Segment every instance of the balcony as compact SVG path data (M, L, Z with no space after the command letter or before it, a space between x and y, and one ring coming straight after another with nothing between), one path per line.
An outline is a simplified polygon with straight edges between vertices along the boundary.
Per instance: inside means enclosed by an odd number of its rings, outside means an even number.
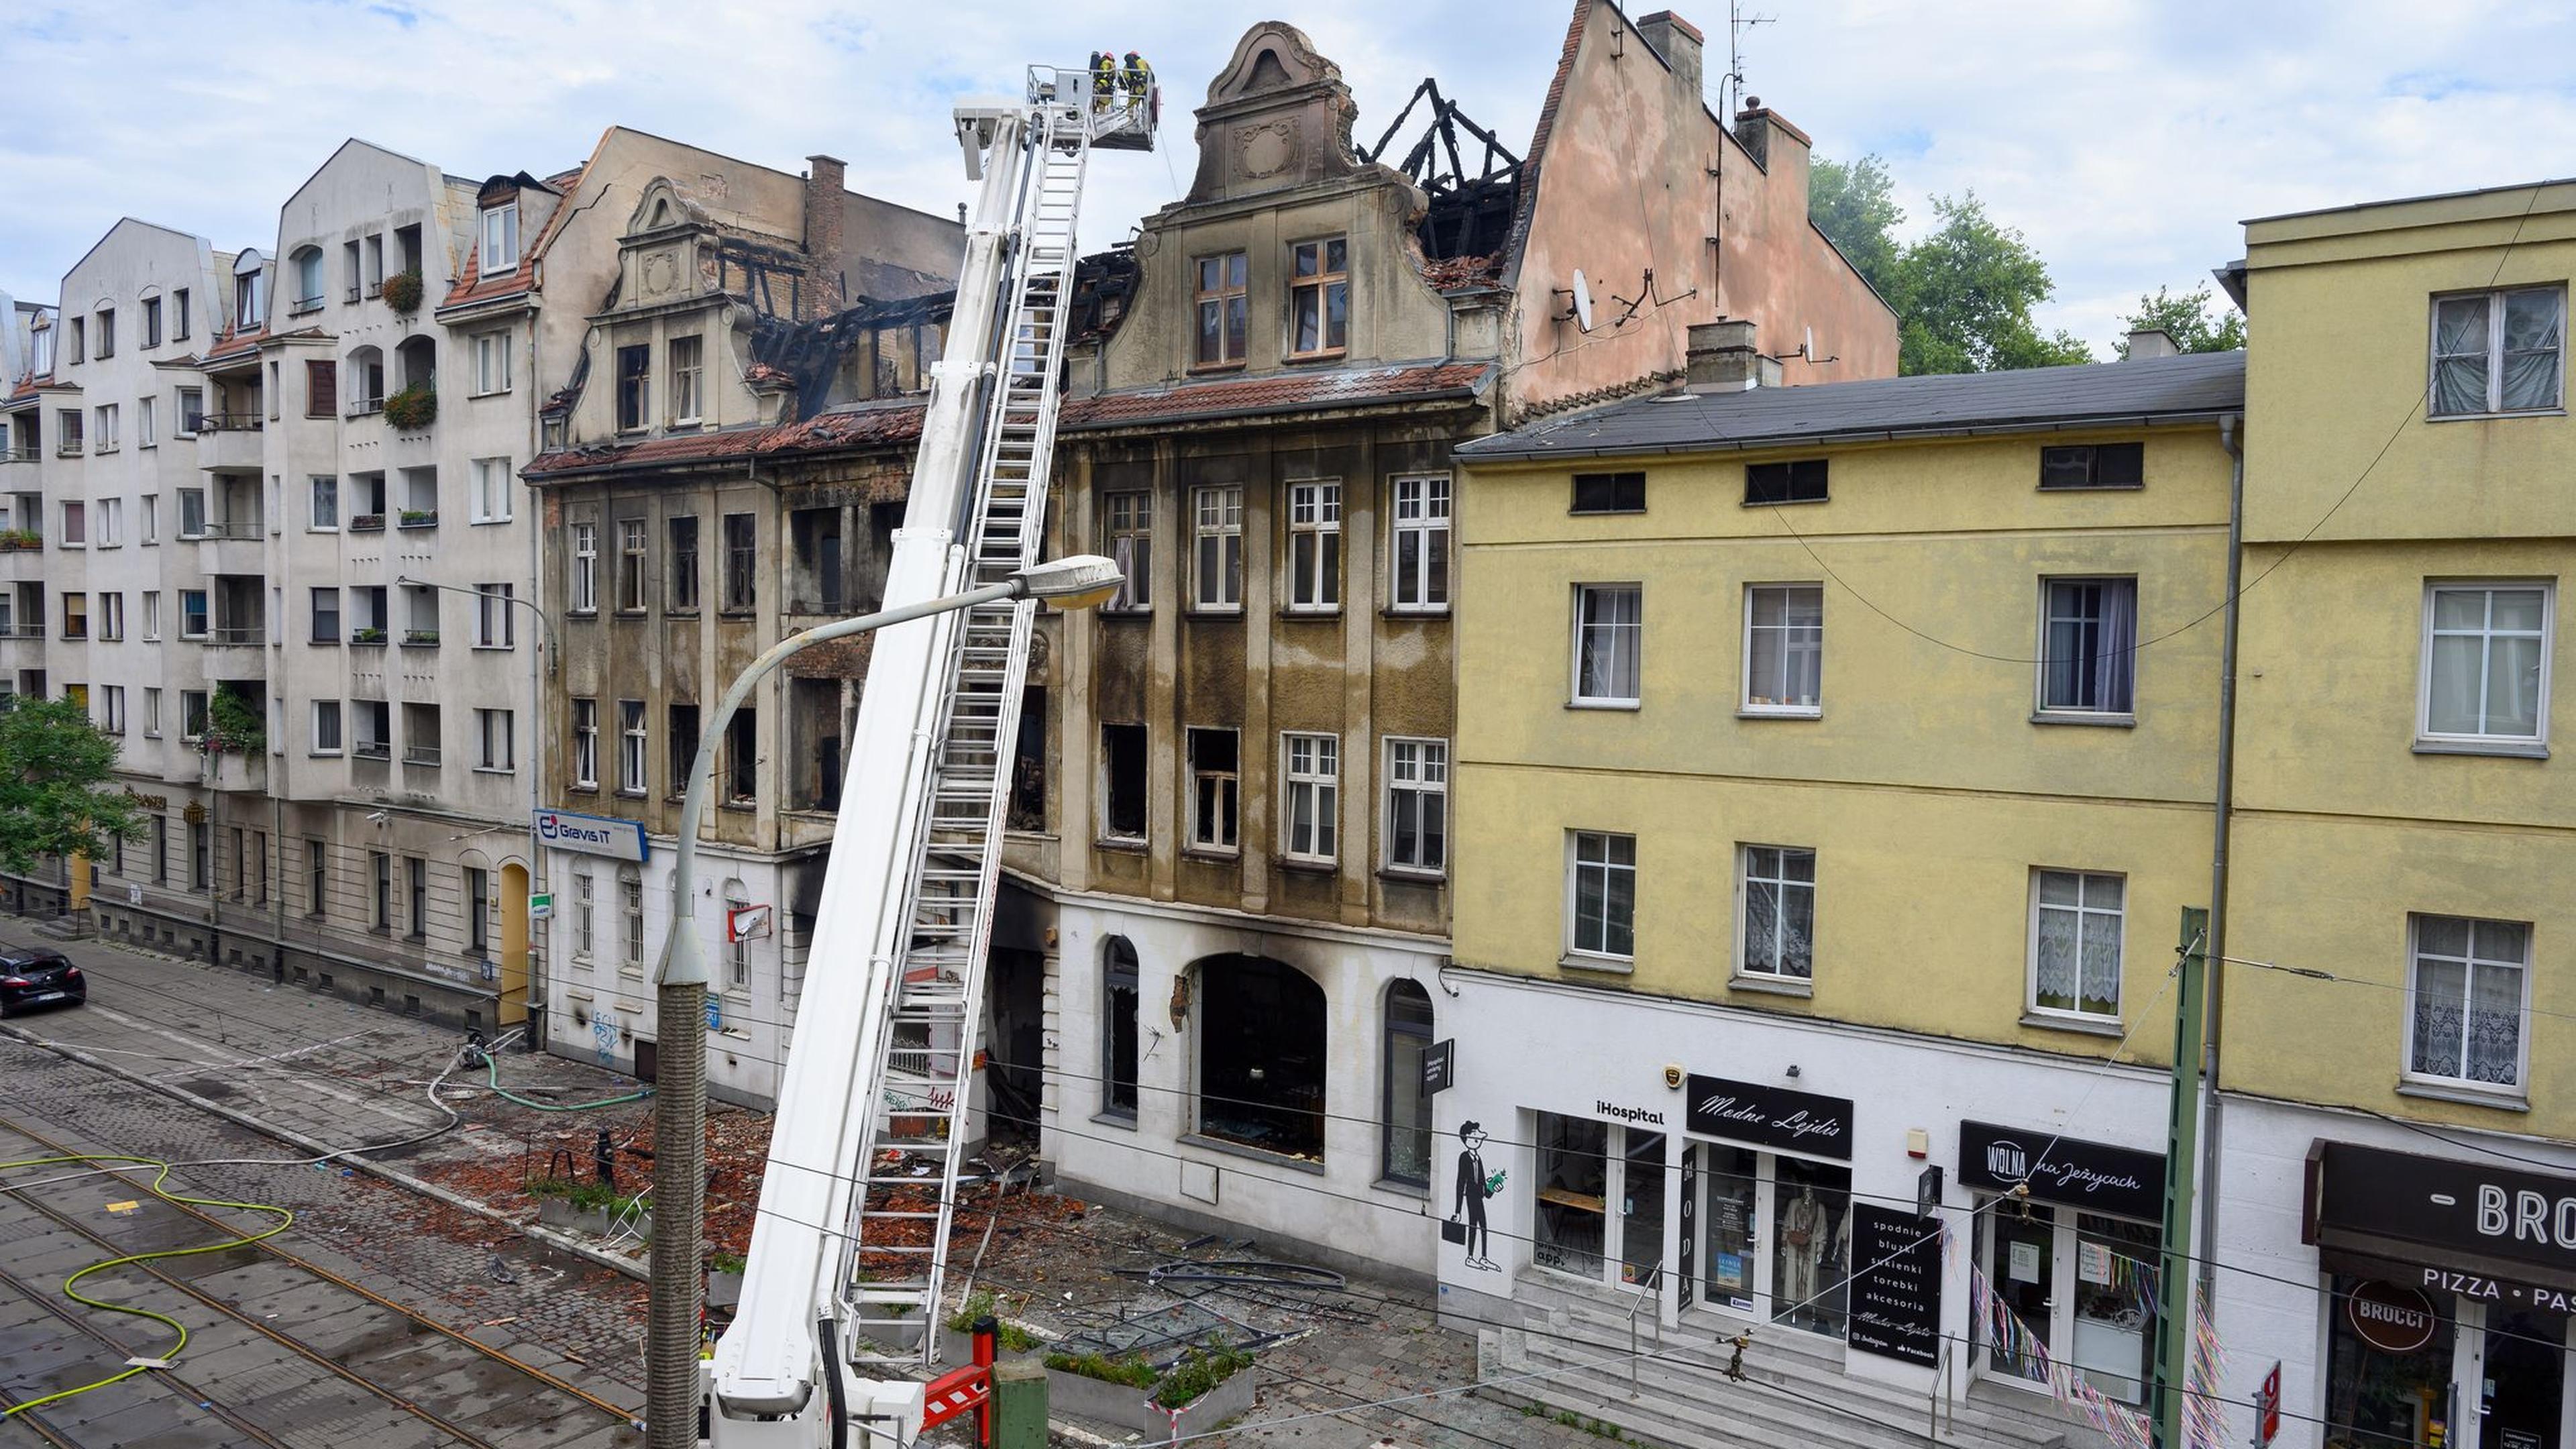
M0 641L23 640L40 642L46 638L46 627L40 623L0 623Z
M351 645L382 647L388 643L388 635L385 629L378 627L357 627L352 630L348 640Z
M32 446L23 447L13 446L0 450L0 463L19 462L35 462L40 460L41 450Z
M403 753L404 763L408 766L438 768L441 764L441 748L433 745L407 745Z
M0 553L24 552L31 553L41 551L43 544L42 535L33 530L25 529L0 529Z
M203 642L210 646L258 646L266 643L264 625L231 625L212 628L203 636Z
M212 789L228 792L265 792L267 785L268 756L264 752L252 753L221 752L209 755L210 767L204 780Z
M436 629L416 629L404 630L401 643L404 648L438 648L440 643L440 632Z
M365 417L379 415L383 412L384 403L382 398L360 398L351 400L344 406L343 415L345 420L353 420Z
M259 525L255 520L221 519L207 521L193 537L203 550L198 556L198 566L207 575L258 575L266 571Z
M205 470L255 471L262 467L263 459L262 423L255 415L229 414L210 414L202 418L197 436L199 468Z
M385 514L379 513L354 514L350 517L346 526L348 532L382 532L386 526Z
M361 740L353 743L350 750L351 756L357 759L385 762L391 759L391 747L388 741L375 741Z

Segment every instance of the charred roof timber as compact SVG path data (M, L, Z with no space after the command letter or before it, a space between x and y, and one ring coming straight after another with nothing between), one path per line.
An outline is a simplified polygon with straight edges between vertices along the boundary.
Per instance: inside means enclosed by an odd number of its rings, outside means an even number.
M1508 241L1522 171L1522 159L1441 93L1434 78L1423 80L1373 149L1361 154L1364 161L1383 162L1417 106L1429 101L1421 123L1421 135L1396 166L1429 197L1429 206L1417 230L1427 258L1435 260L1490 256L1501 251ZM1469 175L1459 135L1462 130L1483 146L1478 172Z

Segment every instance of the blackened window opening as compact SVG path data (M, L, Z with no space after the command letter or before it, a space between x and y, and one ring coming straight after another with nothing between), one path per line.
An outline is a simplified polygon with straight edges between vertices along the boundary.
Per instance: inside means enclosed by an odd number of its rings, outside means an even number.
M1324 992L1314 981L1287 964L1259 956L1225 955L1203 959L1195 968L1200 998L1200 1131L1208 1136L1285 1155L1321 1160L1324 1152L1323 1105L1327 1047Z
M1751 505L1827 501L1827 460L1811 459L1747 465L1745 503Z

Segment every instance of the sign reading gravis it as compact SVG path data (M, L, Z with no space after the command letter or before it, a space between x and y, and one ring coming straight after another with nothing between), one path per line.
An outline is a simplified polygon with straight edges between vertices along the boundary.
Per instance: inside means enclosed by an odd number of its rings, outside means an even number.
M2031 1198L2152 1222L2162 1217L2165 1164L2163 1155L2061 1136L2047 1129L2019 1129L1963 1119L1960 1125L1958 1178L1962 1185L2003 1192L2026 1183Z
M534 831L541 844L560 849L640 863L647 859L648 842L641 823L562 811L538 811L533 818Z
M1689 1075L1686 1126L1693 1133L1797 1151L1848 1161L1852 1156L1850 1126L1854 1103L1848 1100L1755 1083Z

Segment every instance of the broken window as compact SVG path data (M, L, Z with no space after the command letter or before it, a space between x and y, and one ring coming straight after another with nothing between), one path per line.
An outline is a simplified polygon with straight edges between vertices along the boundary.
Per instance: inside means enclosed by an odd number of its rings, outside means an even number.
M649 391L650 349L649 344L617 348L616 388L617 426L620 431L639 431L650 425Z
M791 719L796 737L788 809L836 810L842 781L842 682L837 679L792 679L790 687Z
M748 706L737 709L727 728L724 789L727 803L749 806L756 802L758 781L758 746L757 711Z
M1291 357L1308 357L1338 354L1346 349L1348 328L1347 243L1342 237L1299 243L1292 248L1291 325Z
M1240 365L1245 359L1248 309L1248 270L1246 253L1238 252L1199 259L1196 298L1197 321L1196 363L1202 366Z
M575 788L588 789L596 788L598 781L598 736L596 699L576 698L571 701L572 721L572 783Z
M1146 785L1147 728L1141 724L1103 724L1102 729L1102 757L1103 837L1126 842L1143 842L1147 829Z
M1123 578L1116 595L1103 607L1106 612L1142 612L1150 608L1152 555L1152 494L1139 491L1106 494L1103 499L1104 549L1118 565Z
M793 564L790 582L790 612L839 613L846 601L842 540L843 514L837 507L792 510L789 518Z
M1645 474L1641 471L1615 473L1573 474L1573 496L1570 512L1577 514L1641 512L1645 510Z
M1193 785L1188 838L1192 848L1230 852L1238 848L1239 802L1239 734L1235 729L1188 729L1187 742Z
M1132 944L1125 937L1113 936L1104 944L1103 1114L1132 1118L1136 1115L1138 1099L1140 981L1137 955Z
M1008 805L1007 826L1011 830L1040 831L1046 829L1046 689L1040 685L1025 688L1017 732L1011 789Z
M1200 1006L1200 1130L1208 1136L1285 1155L1320 1160L1323 1155L1323 1100L1326 1066L1326 1001L1319 984L1283 962L1261 957L1227 955L1206 958L1195 966Z
M695 515L670 518L667 523L668 612L695 613L699 606L698 547L699 520Z
M618 610L628 612L642 612L646 606L646 579L648 522L640 517L619 521L620 544L618 570Z
M671 793L676 796L684 793L694 778L695 764L701 744L700 710L698 705L673 703L668 709L669 723L668 732Z
M2143 481L2143 443L2133 442L2042 447L2039 487L2048 490L2140 487Z
M750 514L726 514L723 519L725 555L723 608L729 611L750 611L756 607L756 518Z
M1749 505L1827 501L1828 464L1824 459L1804 460L1747 465L1744 502Z

